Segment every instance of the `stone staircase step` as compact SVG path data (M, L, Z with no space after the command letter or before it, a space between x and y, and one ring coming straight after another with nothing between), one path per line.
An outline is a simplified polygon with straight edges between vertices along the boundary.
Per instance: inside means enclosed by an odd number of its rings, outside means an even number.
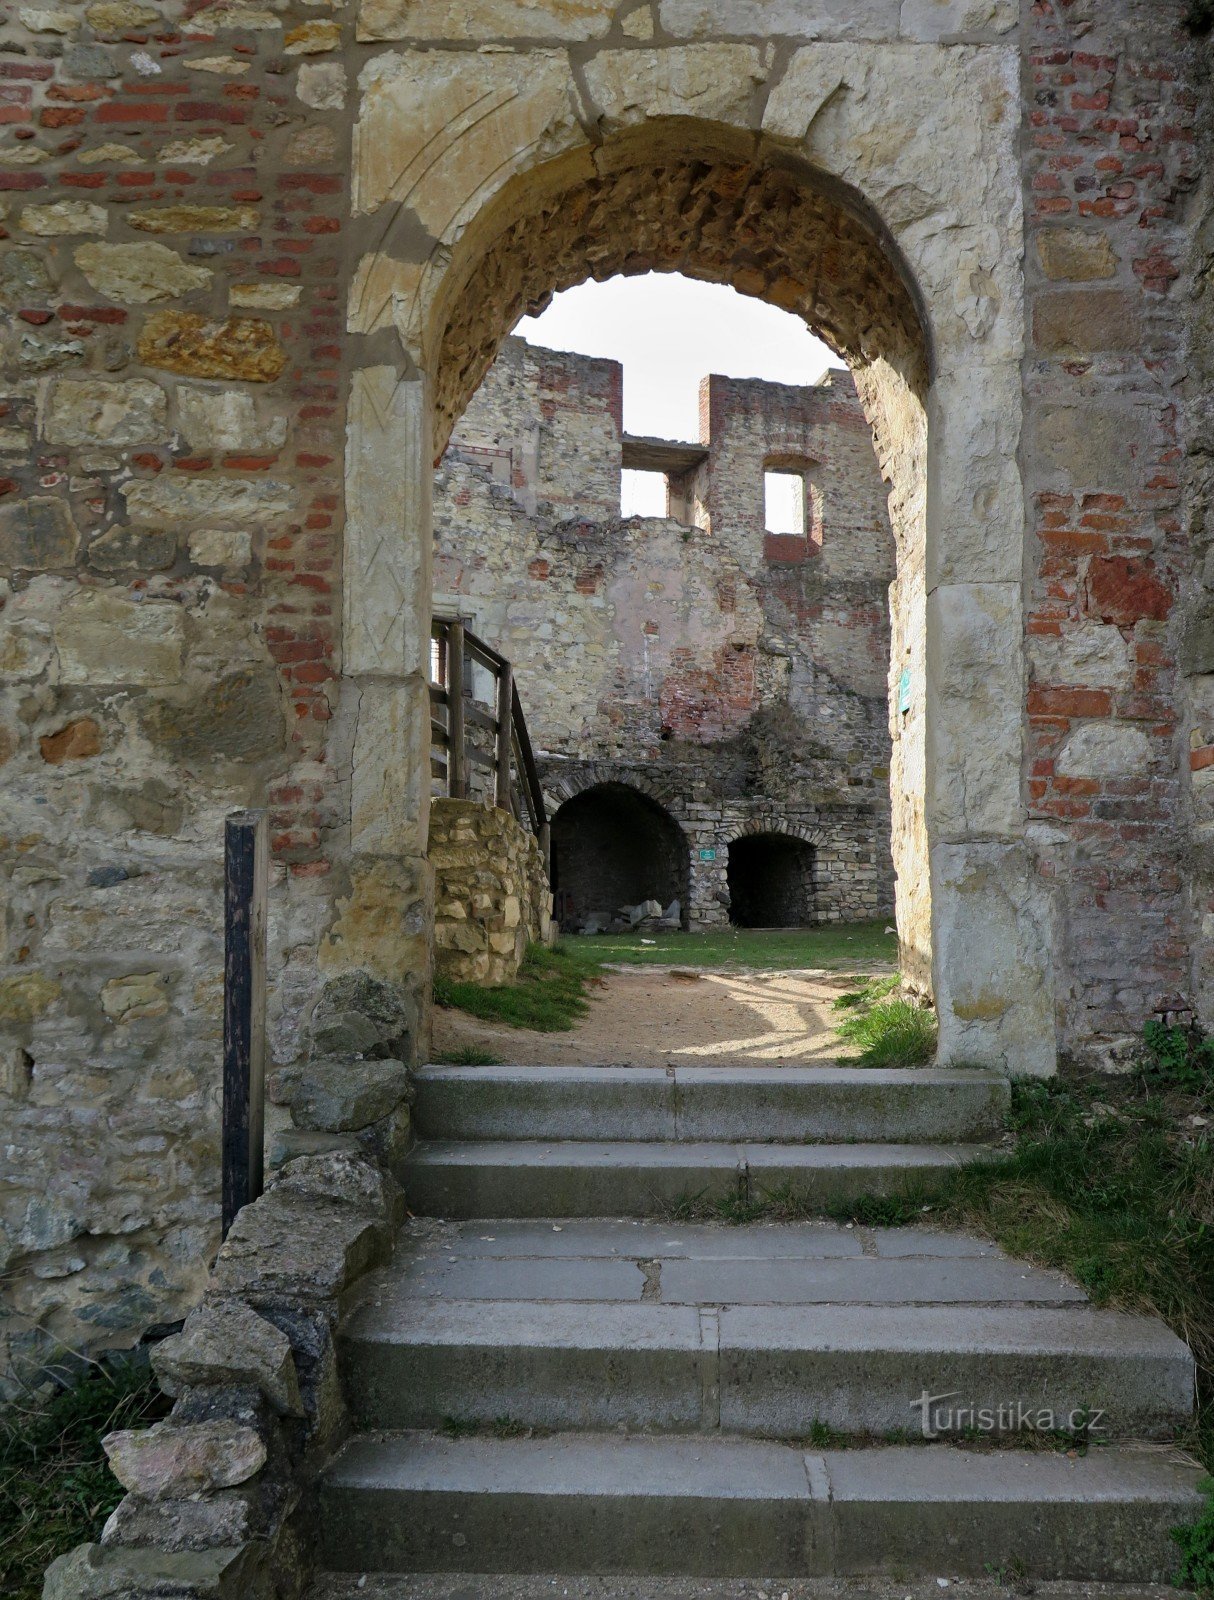
M1019 1591L994 1573L967 1580L953 1575L946 1591L941 1589L934 1574L868 1577L861 1580L832 1578L772 1579L771 1574L715 1579L685 1575L627 1577L626 1600L753 1600L774 1590L779 1600L786 1591L792 1600L1005 1600ZM620 1576L567 1574L367 1573L316 1572L303 1600L622 1600ZM1061 1582L1042 1580L1032 1585L1036 1600L1197 1600L1193 1593L1170 1584Z
M443 1141L420 1142L411 1153L403 1171L407 1204L415 1214L445 1217L615 1217L663 1215L688 1202L712 1203L740 1196L756 1201L791 1193L811 1208L873 1194L894 1195L942 1176L955 1165L987 1153L982 1146L964 1145L855 1143L841 1145L579 1140Z
M528 1427L577 1431L612 1428L716 1431L779 1438L806 1438L816 1422L848 1435L920 1430L922 1411L912 1404L923 1392L955 1396L944 1405L1004 1411L1007 1427L1018 1401L1040 1422L1100 1410L1100 1438L1157 1435L1190 1420L1193 1403L1193 1361L1185 1344L1154 1319L1069 1305L814 1305L727 1305L717 1310L683 1304L418 1299L398 1287L357 1311L342 1333L341 1356L347 1399L356 1425L367 1428L438 1428L448 1417L488 1425L505 1418ZM861 1269L888 1265L864 1260Z
M946 1069L869 1069L845 1065L628 1067L427 1066L418 1073L415 1115L422 1137L441 1140L794 1141L939 1142L982 1139L1001 1129L1011 1093L1006 1079L984 1071Z
M817 1452L751 1439L570 1434L534 1439L450 1438L415 1432L354 1439L324 1474L320 1488L320 1560L329 1570L744 1575L754 1572L844 1576L939 1567L965 1577L1020 1562L1027 1576L1118 1581L1165 1579L1174 1569L1176 1549L1168 1530L1200 1510L1199 1472L1168 1452L1110 1448L1074 1458L1048 1451L963 1450L940 1444Z

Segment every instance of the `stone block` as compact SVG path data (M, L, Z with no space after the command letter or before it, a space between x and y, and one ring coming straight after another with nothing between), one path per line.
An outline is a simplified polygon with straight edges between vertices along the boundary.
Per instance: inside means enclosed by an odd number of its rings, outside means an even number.
M1071 730L1056 758L1055 771L1063 777L1118 777L1146 775L1156 754L1146 733L1136 725L1103 721L1081 724Z
M1038 350L1054 354L1080 355L1098 351L1136 349L1141 342L1142 334L1138 297L1120 289L1061 289L1039 295L1035 301L1033 323L1035 344Z
M987 38L994 38L1010 32L1017 24L1019 14L1015 0L902 0L899 22L900 37L919 42L942 41L960 35L970 39L977 35Z
M312 62L308 61L299 67L296 77L296 93L304 104L319 110L343 110L345 105L348 87L348 81L345 68L340 62Z
M304 1415L293 1353L288 1338L275 1325L238 1300L206 1303L192 1312L180 1332L152 1347L151 1363L163 1390L172 1397L193 1386L228 1387L250 1386L258 1388L278 1413L296 1417Z
M252 538L246 530L201 529L190 532L188 542L190 561L198 566L227 569L238 569L247 566L252 557Z
M274 1185L277 1190L288 1194L339 1202L366 1212L384 1222L395 1224L401 1220L403 1203L400 1190L394 1179L365 1157L344 1151L333 1151L297 1157L284 1166Z
M288 360L273 325L263 319L231 317L221 322L212 322L194 313L166 311L153 313L146 320L136 349L143 364L187 376L271 383L280 376Z
M1050 227L1040 229L1034 238L1039 262L1045 276L1052 280L1079 282L1112 278L1117 274L1117 257L1107 232L1071 227Z
M43 1600L188 1600L246 1600L258 1590L251 1588L256 1554L249 1547L170 1551L82 1544L57 1559L48 1567L43 1588Z
M72 595L55 622L55 636L63 682L96 686L127 685L149 686L174 683L180 679L185 645L184 615L176 603L149 600L137 601L113 590L92 590Z
M60 765L66 762L87 759L100 753L102 747L100 727L93 718L78 718L68 723L54 733L42 736L39 740L39 748L42 759L50 765Z
M48 496L34 496L0 508L0 565L20 570L42 571L74 565L79 549L80 536L66 501Z
M108 231L109 215L105 207L91 202L64 201L49 204L24 206L19 216L19 226L25 232L44 237L83 235L103 235Z
M182 204L165 207L145 207L132 210L127 217L128 225L141 231L163 234L182 233L194 234L207 233L255 232L260 224L260 215L256 207Z
M491 39L584 40L603 36L610 27L617 0L466 0L366 0L362 0L358 15L357 37L361 40L471 40L479 43Z
M372 213L388 202L412 212L434 238L452 239L514 172L586 142L575 112L574 85L567 57L561 51L535 50L524 53L413 51L374 56L361 73L362 103L354 138L354 213Z
M184 1496L237 1486L255 1475L266 1462L266 1447L256 1430L240 1423L219 1420L181 1425L170 1420L142 1430L122 1430L108 1434L102 1441L111 1470L125 1489L154 1499Z
M46 1013L62 993L62 985L57 981L40 972L24 972L0 979L0 1022L30 1023Z
M128 1494L105 1522L101 1537L102 1546L148 1547L167 1552L210 1550L225 1547L234 1548L253 1536L248 1495L226 1491L216 1493L204 1499L153 1500L144 1496Z
M389 1057L401 1052L406 1053L417 1028L416 1006L412 998L402 990L364 971L354 971L330 980L326 983L312 1013L311 1032L314 1052L324 1055L358 1055L374 1057Z
M121 486L132 522L178 524L194 521L215 521L262 525L277 521L291 512L295 502L294 490L287 483L265 478L246 479L213 476L193 477L184 474L162 475L154 479L134 481Z
M294 1069L290 1103L293 1119L301 1128L331 1132L357 1131L389 1115L410 1093L408 1070L402 1062L390 1060L345 1060L334 1057L318 1057L306 1066Z
M189 294L209 287L213 277L211 269L185 260L172 248L153 242L125 244L92 243L80 246L74 251L74 261L90 285L107 298L124 304L145 304Z
M697 117L746 127L748 123L751 100L768 75L764 57L755 45L716 43L621 51L603 51L594 56L584 69L588 90L602 126L608 130L635 125L652 118L675 116Z
M151 572L166 570L176 562L178 543L176 535L170 532L123 525L111 528L88 544L87 553L89 564L99 571L108 572L134 571Z
M392 1232L366 1213L343 1205L271 1191L239 1213L219 1253L212 1277L212 1289L219 1294L241 1295L257 1303L278 1302L292 1305L334 1298L386 1254Z
M177 761L192 764L222 761L261 762L280 760L286 731L284 704L278 676L271 666L230 671L172 697L146 701L139 709L139 725L146 739Z
M191 445L198 450L273 452L280 450L285 442L287 426L285 417L275 416L262 420L253 397L238 390L206 390L180 385L176 393L179 423L182 433Z
M167 397L159 384L139 378L113 382L95 379L65 378L56 380L49 389L41 426L47 442L54 445L123 447L140 444L154 444L163 441L167 432Z
M746 36L762 39L781 36L803 39L896 39L902 0L728 0L724 5L712 0L660 0L659 15L663 30L675 38Z

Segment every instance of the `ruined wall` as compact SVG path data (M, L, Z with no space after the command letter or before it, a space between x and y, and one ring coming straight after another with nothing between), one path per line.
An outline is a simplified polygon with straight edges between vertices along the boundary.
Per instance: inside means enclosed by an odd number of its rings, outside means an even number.
M691 846L690 916L696 926L728 920L728 841L756 821L820 842L812 916L821 921L870 917L892 911L888 800L890 745L886 704L893 546L870 432L846 371L806 388L709 377L701 389L703 459L689 485L690 521L619 517L622 375L617 363L539 349L510 339L462 419L437 476L435 498L435 591L438 608L460 615L514 661L520 692L553 804L593 784L622 780L659 799L680 824ZM822 521L810 539L766 533L762 478L771 463L810 473Z
M679 268L743 288L808 319L848 359L876 434L899 556L893 652L910 677L893 753L900 930L908 960L934 980L944 1058L1047 1073L1058 1059L1119 1060L1148 1016L1212 1010L1209 839L1214 729L1209 613L1208 200L1198 190L1198 132L1212 125L1202 46L1184 29L1185 0L721 0L533 0L365 0L361 8L189 0L8 1L0 47L0 288L4 315L0 437L5 925L0 995L6 1361L54 1342L118 1343L191 1302L216 1241L221 817L232 806L265 801L273 811L272 1018L276 1058L292 1059L321 978L354 967L424 998L428 977L426 642L429 636L432 460L516 316L588 274Z
M506 811L465 800L438 799L430 807L429 854L435 876L435 971L438 976L456 981L498 984L511 981L517 974L529 942L547 943L551 936L551 896L537 839Z

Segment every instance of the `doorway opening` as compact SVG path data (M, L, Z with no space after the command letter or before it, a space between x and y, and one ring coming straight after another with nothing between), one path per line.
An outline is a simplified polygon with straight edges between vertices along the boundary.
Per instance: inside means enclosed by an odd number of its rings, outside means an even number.
M681 827L659 802L623 783L605 783L589 788L563 804L552 819L552 883L556 919L563 932L621 931L658 915L652 908L656 902L663 922L682 928L687 926L688 844Z
M727 880L730 902L730 920L735 926L747 928L789 928L810 926L815 920L815 848L801 839L774 833L744 835L729 845Z

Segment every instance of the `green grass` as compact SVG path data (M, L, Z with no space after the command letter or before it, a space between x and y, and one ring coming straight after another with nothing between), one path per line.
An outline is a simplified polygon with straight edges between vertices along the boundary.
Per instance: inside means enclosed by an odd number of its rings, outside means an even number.
M936 1052L937 1026L934 1013L910 1000L898 998L880 1002L847 1018L836 1030L843 1039L860 1047L857 1064L868 1067L914 1067L930 1061Z
M434 998L437 1005L458 1009L482 1020L544 1032L570 1031L589 1008L585 991L595 972L584 964L574 961L562 950L533 945L528 948L516 982L495 987L435 978Z
M8 1600L38 1600L45 1566L79 1542L97 1538L103 1523L125 1493L108 1469L100 1440L113 1429L146 1426L167 1412L170 1402L162 1396L148 1366L132 1362L101 1369L49 1398L10 1403L0 1413L0 1593Z
M759 970L862 969L871 965L896 964L898 956L896 935L885 932L889 919L788 930L751 930L731 927L698 933L613 934L562 938L556 950L596 970L606 963L711 968L733 967Z
M435 1054L433 1060L435 1065L466 1066L474 1067L485 1066L493 1066L501 1064L501 1058L495 1052L475 1047L465 1047Z

